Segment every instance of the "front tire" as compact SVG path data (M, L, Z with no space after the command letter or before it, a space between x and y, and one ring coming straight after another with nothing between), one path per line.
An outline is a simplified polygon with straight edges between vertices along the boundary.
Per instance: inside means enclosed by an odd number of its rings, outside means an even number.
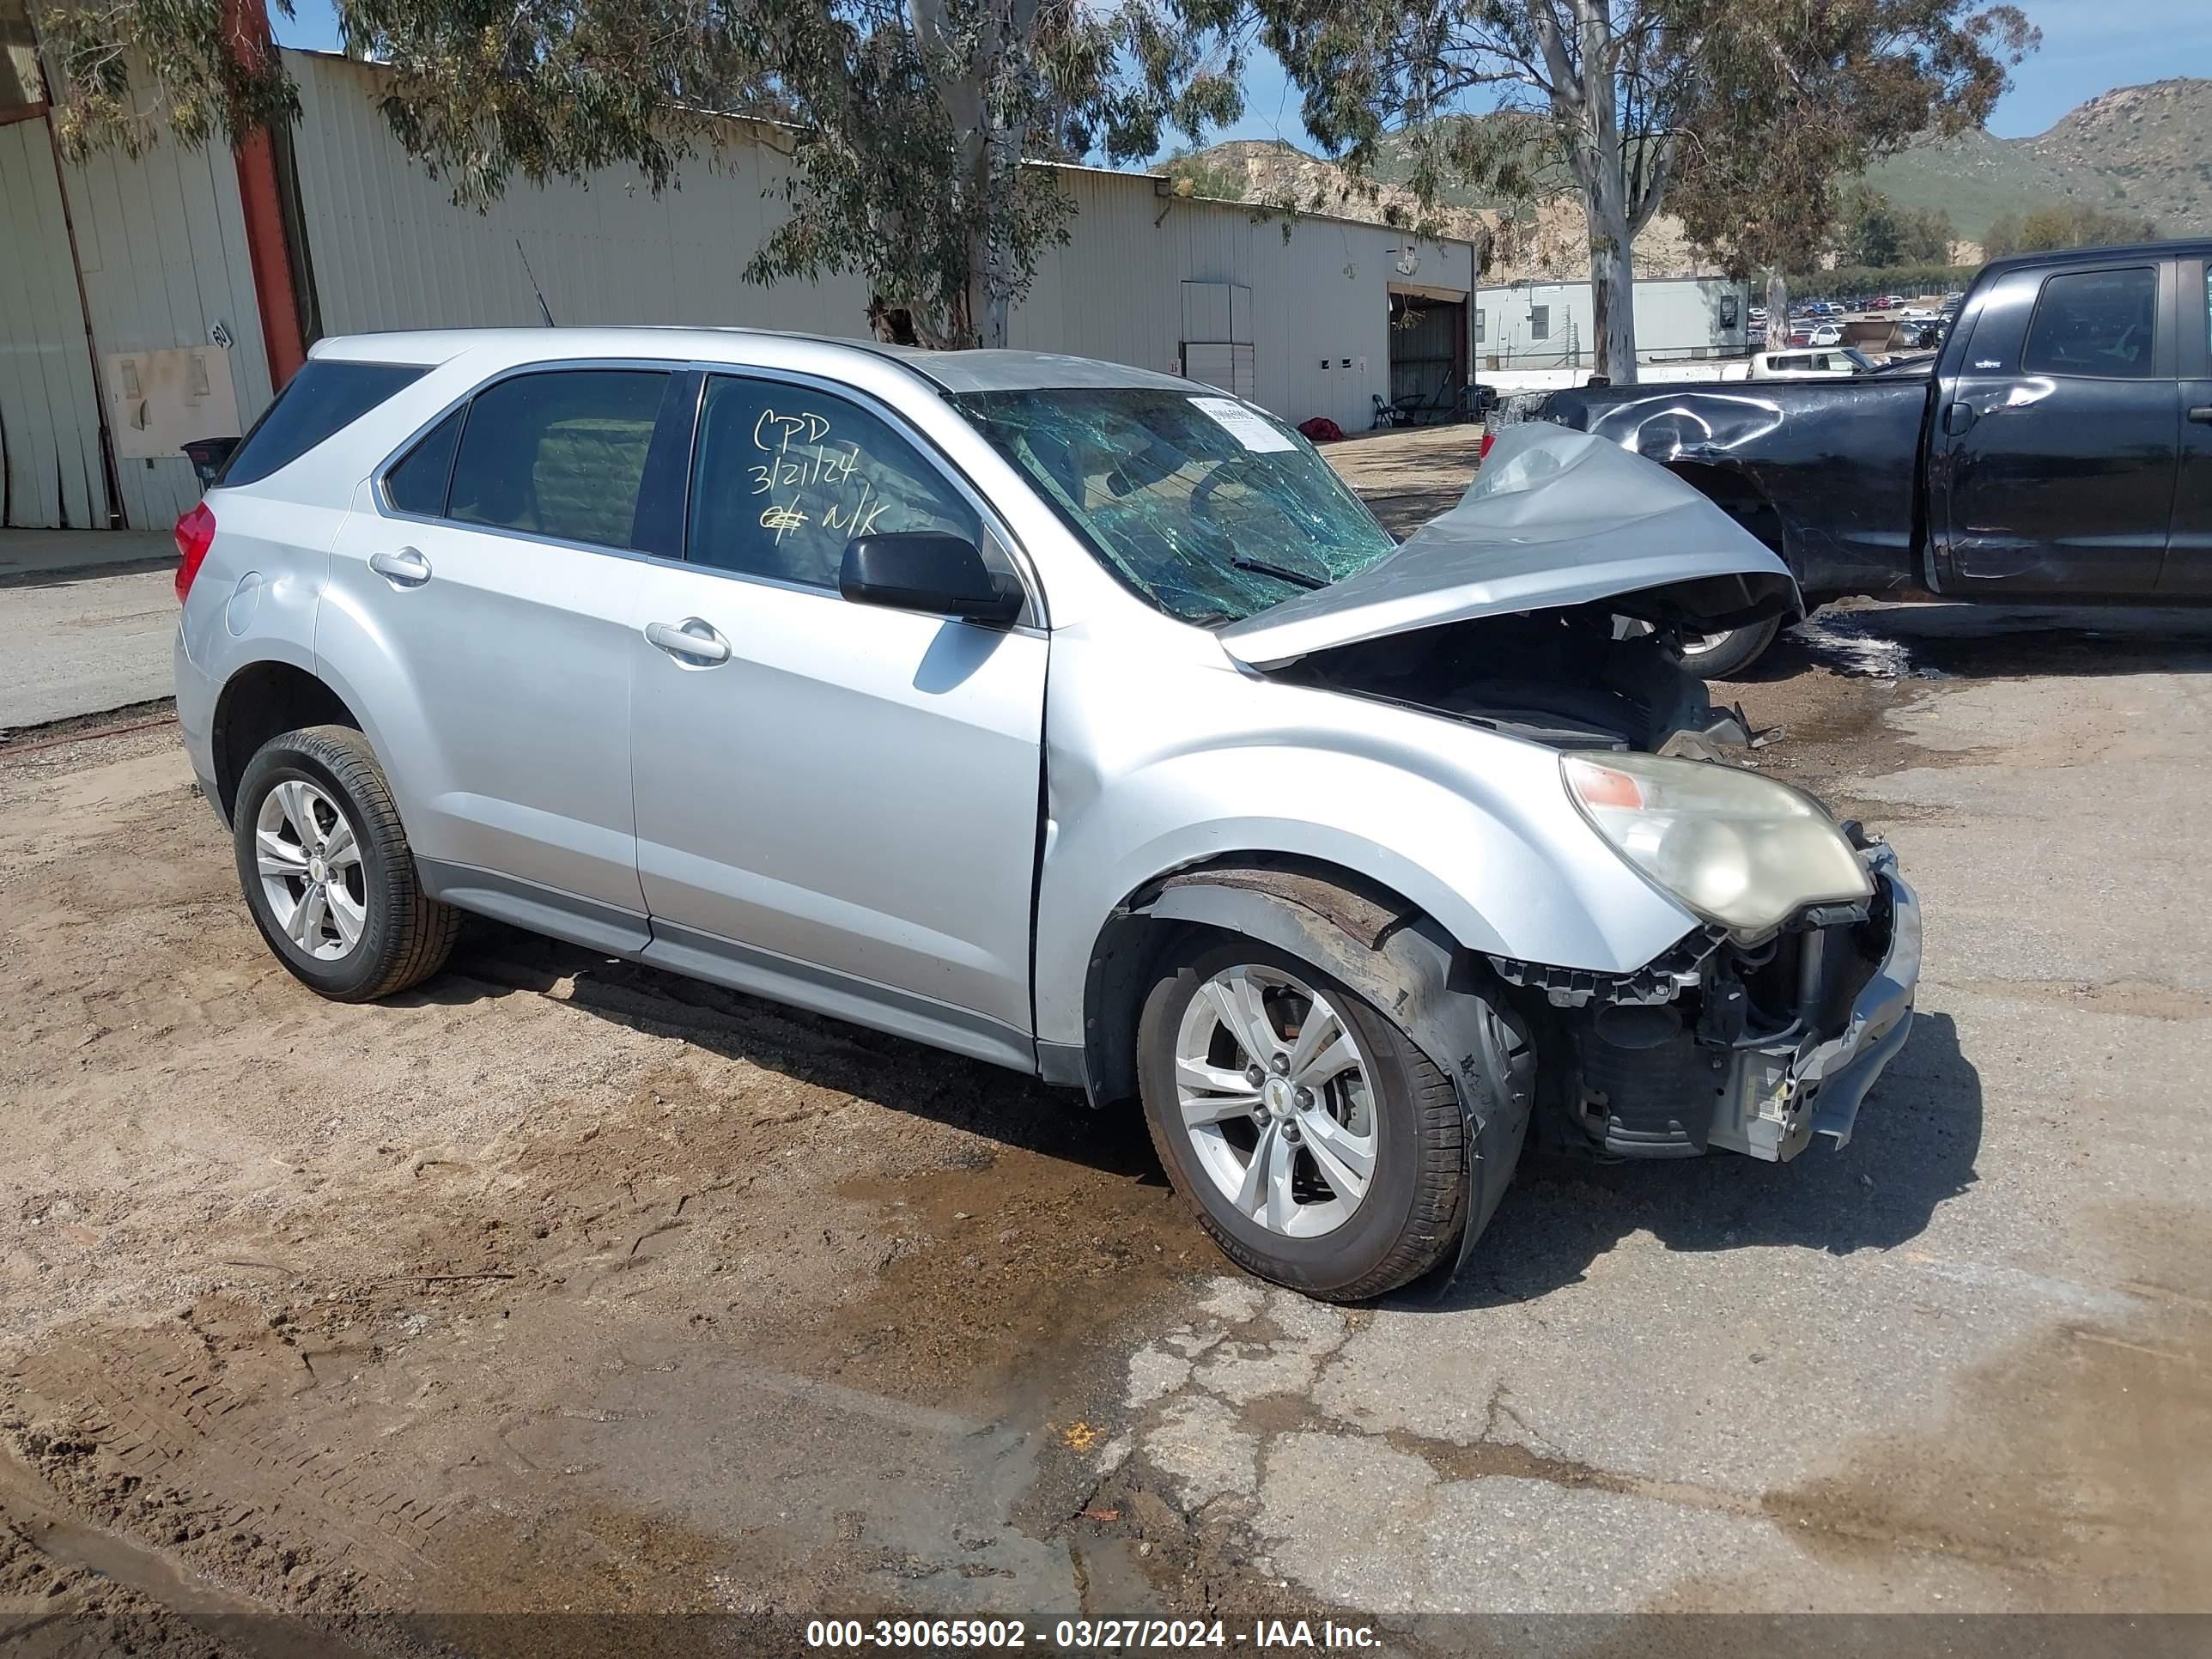
M1780 618L1771 618L1751 626L1702 636L1686 636L1682 642L1684 665L1692 672L1708 680L1735 678L1755 664L1773 643L1783 624Z
M410 988L442 968L459 932L459 914L425 896L388 785L366 738L349 726L321 726L285 732L268 741L246 765L232 812L240 882L256 924L272 952L295 976L326 998L348 1002L373 1000Z
M1340 981L1309 963L1255 941L1238 939L1200 950L1157 981L1144 1004L1137 1034L1140 1092L1153 1145L1180 1196L1231 1260L1258 1276L1326 1300L1352 1302L1379 1296L1427 1273L1453 1249L1465 1224L1464 1119L1452 1083L1386 1018Z

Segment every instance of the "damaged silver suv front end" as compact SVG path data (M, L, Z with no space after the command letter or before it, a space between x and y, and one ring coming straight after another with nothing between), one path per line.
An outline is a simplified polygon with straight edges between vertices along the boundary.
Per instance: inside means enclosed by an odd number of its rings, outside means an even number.
M1272 678L1395 703L1544 745L1558 753L1561 783L1597 842L1589 856L1624 861L1696 925L1639 969L1607 973L1486 952L1537 1047L1538 1138L1614 1158L1684 1158L1720 1148L1778 1163L1792 1158L1820 1133L1844 1145L1871 1084L1906 1040L1921 955L1918 907L1890 848L1747 762L1757 735L1741 710L1716 708L1680 646L1685 634L1787 619L1799 602L1788 568L1686 483L1614 446L1540 425L1509 431L1463 500L1373 569L1224 630L1224 647Z
M1491 957L1494 971L1524 994L1545 1048L1552 1120L1605 1153L1621 1158L1680 1158L1718 1148L1776 1163L1794 1158L1818 1133L1847 1145L1865 1095L1908 1036L1920 963L1921 924L1917 896L1899 874L1893 850L1846 824L1872 891L1862 902L1807 906L1768 939L1747 946L1717 923L1695 932L1645 969L1632 975L1606 976Z

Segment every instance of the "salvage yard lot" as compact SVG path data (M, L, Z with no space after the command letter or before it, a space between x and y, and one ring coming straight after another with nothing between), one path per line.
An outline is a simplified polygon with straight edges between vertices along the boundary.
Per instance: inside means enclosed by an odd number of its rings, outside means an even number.
M428 1651L427 1610L732 1611L783 1635L809 1615L1216 1613L1378 1619L1401 1651L1462 1651L1469 1612L2176 1610L2212 1608L2212 1260L2203 1048L2212 1026L2212 912L2198 845L2212 803L2212 617L1869 606L1824 620L1731 695L1784 734L1758 757L1892 837L1926 906L1921 1018L1843 1152L1617 1167L1528 1162L1457 1285L1348 1312L1288 1297L1228 1271L1164 1188L1140 1126L1003 1072L491 926L472 923L447 973L389 1005L324 1004L286 975L252 933L224 837L162 728L0 755L0 1621L85 1613L155 1652L249 1609L301 1613L356 1651ZM1449 504L1474 428L1346 444L1337 460L1394 520ZM685 1650L678 1627L564 1630L562 1646Z

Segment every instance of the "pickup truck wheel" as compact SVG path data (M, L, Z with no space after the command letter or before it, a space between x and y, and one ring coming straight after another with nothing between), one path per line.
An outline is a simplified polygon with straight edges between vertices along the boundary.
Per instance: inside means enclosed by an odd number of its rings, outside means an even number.
M1783 625L1780 618L1771 618L1748 627L1701 636L1686 635L1681 642L1685 665L1701 677L1710 679L1731 679L1754 664L1771 645Z
M240 883L257 927L272 951L295 976L325 997L342 1001L369 1001L408 988L441 968L459 933L459 914L422 893L413 858L382 771L363 734L345 726L322 726L285 732L267 742L249 762L240 782L233 814L234 848Z
M1464 1202L1463 1119L1452 1083L1376 1011L1336 980L1310 964L1255 941L1239 940L1205 949L1158 981L1146 1000L1138 1027L1139 1088L1153 1144L1178 1193L1227 1255L1253 1273L1322 1299L1354 1302L1385 1293L1429 1271L1457 1241Z

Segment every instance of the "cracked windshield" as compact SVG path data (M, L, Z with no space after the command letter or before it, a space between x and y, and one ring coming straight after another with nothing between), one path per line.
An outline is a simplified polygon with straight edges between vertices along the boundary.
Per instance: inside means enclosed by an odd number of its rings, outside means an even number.
M1023 471L1103 562L1148 601L1186 621L1210 626L1240 620L1302 592L1326 586L1379 562L1396 545L1362 502L1304 441L1234 398L1154 389L1115 388L972 393L953 400L998 449Z

